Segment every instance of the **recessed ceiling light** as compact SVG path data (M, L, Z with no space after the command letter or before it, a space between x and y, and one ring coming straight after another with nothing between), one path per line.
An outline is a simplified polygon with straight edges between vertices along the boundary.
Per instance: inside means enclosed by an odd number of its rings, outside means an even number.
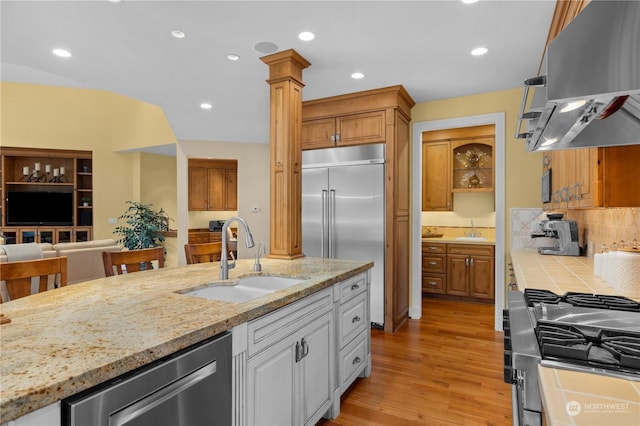
M53 54L60 57L67 58L72 56L70 52L66 50L57 48L55 49L53 49L52 52Z
M364 78L364 74L360 72L355 72L351 74L351 78L354 79L360 79Z
M560 108L560 113L565 113L579 108L586 104L586 100L580 100L576 101L570 102L561 109Z
M171 33L172 36L180 39L185 37L186 35L183 31L177 30L173 30Z
M227 57L227 59L232 61L236 61L240 59L240 56L236 54L228 54Z
M213 107L213 105L209 103L201 103L200 106L202 109L207 110L212 109Z
M468 4L472 4L477 2L479 0L460 0L463 2L461 3Z
M122 1L123 0L108 0L113 3L118 3Z
M315 34L311 32L307 31L303 31L305 32L301 32L298 36L299 39L303 41L310 41L314 39L315 38Z
M479 47L472 50L471 53L474 56L480 56L486 54L488 51L489 50L485 47Z

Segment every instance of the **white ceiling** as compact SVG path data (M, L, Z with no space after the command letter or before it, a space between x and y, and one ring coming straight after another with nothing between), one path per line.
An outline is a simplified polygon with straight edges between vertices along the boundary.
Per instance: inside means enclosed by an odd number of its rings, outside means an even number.
M1 27L0 74L3 81L22 82L106 90L148 102L162 107L177 139L188 140L269 143L269 104L268 67L259 58L266 55L253 49L256 43L264 41L275 43L279 50L294 49L313 64L303 72L303 99L307 100L399 84L404 86L416 102L420 102L521 87L526 78L537 75L555 3L549 0L523 1L481 1L468 6L458 0L436 1L123 1L116 3L105 0L62 1L22 1L2 0L0 4ZM53 56L50 51L58 46L73 52L72 58L64 59ZM308 43L298 40L297 34L304 30L315 32L316 39ZM468 53L481 44L491 49L487 55L475 58ZM184 39L175 39L170 33L177 29L187 34ZM349 75L355 71L364 72L365 79L353 80ZM234 63L225 58L228 53L236 53L242 58ZM198 106L204 101L213 103L213 109L206 111Z

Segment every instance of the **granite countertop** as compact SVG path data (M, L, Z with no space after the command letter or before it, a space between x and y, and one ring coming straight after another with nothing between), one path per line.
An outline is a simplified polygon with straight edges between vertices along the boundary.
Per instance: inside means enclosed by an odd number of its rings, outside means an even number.
M262 259L263 275L278 275L306 279L303 283L242 303L229 303L195 297L177 293L218 280L219 262L174 267L88 281L1 304L0 312L12 321L1 326L0 389L0 418L6 422L43 407L230 329L371 268L373 262L312 258L303 257L295 260ZM229 273L231 279L254 274L252 259L241 259Z
M593 374L543 367L538 367L543 405L547 424L552 425L599 425L608 424L636 426L640 421L640 382L633 381ZM617 294L615 290L593 274L593 258L584 257L541 255L532 250L510 251L513 265L519 289L529 288L546 289L560 295L570 291L598 294Z

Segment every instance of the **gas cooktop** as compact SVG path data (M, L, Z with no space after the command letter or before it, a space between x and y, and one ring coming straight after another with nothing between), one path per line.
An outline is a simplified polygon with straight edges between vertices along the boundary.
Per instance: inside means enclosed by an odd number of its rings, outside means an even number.
M526 302L529 307L533 307L536 304L541 303L557 305L560 304L569 305L577 307L614 310L636 312L640 312L640 303L623 296L613 295L602 295L586 293L572 292L568 292L560 296L548 290L534 289L525 289L524 292Z
M552 365L557 367L576 366L593 370L603 370L627 376L633 380L640 380L640 304L623 296L609 295L599 295L571 292L559 296L547 290L525 289L524 296L530 312L543 364Z

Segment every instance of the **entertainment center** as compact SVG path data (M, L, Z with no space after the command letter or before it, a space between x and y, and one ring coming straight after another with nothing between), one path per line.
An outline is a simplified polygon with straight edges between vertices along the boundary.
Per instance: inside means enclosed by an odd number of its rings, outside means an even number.
M6 244L13 244L34 242L55 244L64 242L87 241L92 240L93 212L93 198L92 151L87 151L1 147L0 152L0 200L1 232Z

